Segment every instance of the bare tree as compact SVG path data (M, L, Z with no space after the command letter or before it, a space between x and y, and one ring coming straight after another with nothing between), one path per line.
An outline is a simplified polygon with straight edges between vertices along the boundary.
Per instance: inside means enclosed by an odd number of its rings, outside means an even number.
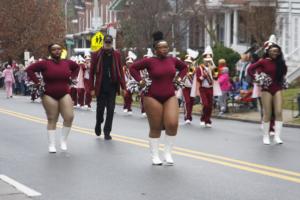
M124 46L129 47L134 47L140 49L148 47L152 44L152 33L158 30L164 32L167 40L170 40L171 34L170 35L171 23L169 13L171 9L170 5L167 0L130 0L126 2L126 7L124 11L124 16L121 22L122 32L124 42Z
M0 42L2 51L0 55L1 59L6 59L9 57L20 61L23 57L23 53L26 49L32 52L34 56L39 57L47 56L47 45L53 42L63 43L64 36L65 32L61 9L59 0L55 0L51 1L47 0L1 0L0 7L0 25L1 29L0 34Z
M241 16L244 20L245 21L244 26L245 30L247 31L248 35L251 39L251 43L256 43L260 46L268 39L271 34L275 34L274 33L276 25L276 11L278 3L278 1L276 0L263 0L265 1L260 1L260 4L254 5L249 4L245 5L242 12L240 12Z

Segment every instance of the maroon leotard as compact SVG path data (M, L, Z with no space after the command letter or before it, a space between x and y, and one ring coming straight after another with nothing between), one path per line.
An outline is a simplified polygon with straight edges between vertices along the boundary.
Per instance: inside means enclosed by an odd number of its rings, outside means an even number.
M177 59L172 57L161 58L155 57L150 58L145 58L140 61L134 63L130 68L130 72L132 76L136 81L142 81L140 70L146 69L149 73L149 77L152 81L152 83L147 94L144 96L150 96L154 98L160 102L163 103L171 97L175 95L175 88L173 82L176 73L176 69L180 71L178 75L182 78L186 75L187 71L187 65L183 62Z
M50 60L44 60L33 64L29 66L26 70L27 73L30 79L38 85L39 81L35 74L35 72L41 72L45 85L45 94L57 100L58 100L67 94L70 93L70 88L69 84L70 82L70 78L74 79L78 76L79 67L76 63L70 60L61 60L57 63L52 60L48 59Z
M272 80L272 82L270 86L266 89L267 88L262 88L262 91L266 91L273 95L277 93L276 92L283 89L282 87L282 83L280 83L277 81L276 80L276 66L275 62L272 59L268 58L264 58L266 59L262 59L257 62L253 64L248 68L248 72L250 76L254 77L255 72L259 73L263 72L268 75L269 75ZM285 76L287 72L287 67L285 66L281 66L284 67L283 74L283 76Z

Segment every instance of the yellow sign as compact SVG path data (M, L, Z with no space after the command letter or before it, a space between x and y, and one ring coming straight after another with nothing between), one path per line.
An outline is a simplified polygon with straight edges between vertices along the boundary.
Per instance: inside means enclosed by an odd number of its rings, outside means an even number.
M94 52L100 49L103 45L104 35L100 32L98 32L92 37L91 42L91 51Z
M67 50L66 49L62 49L61 58L62 59L66 59L67 57Z

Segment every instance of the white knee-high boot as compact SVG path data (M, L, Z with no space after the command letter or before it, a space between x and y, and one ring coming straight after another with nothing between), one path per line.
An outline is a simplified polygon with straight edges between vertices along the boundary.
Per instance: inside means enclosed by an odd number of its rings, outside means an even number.
M275 121L275 131L274 140L276 144L282 144L283 142L280 137L282 128L283 126L283 122L281 121Z
M164 158L167 165L173 165L174 163L172 156L172 151L174 144L176 136L173 136L165 135L165 139L164 154Z
M149 143L150 149L152 160L152 164L155 165L162 165L162 161L160 160L159 153L159 138L149 138Z
M48 135L48 149L49 153L56 153L55 141L56 131L57 130L49 130L47 131Z
M264 144L269 145L270 143L270 136L269 134L270 122L263 122L263 134L264 132L263 138L263 142Z
M60 142L61 142L60 146L62 150L66 151L67 149L67 139L71 129L71 127L67 127L63 126L61 134L61 138Z

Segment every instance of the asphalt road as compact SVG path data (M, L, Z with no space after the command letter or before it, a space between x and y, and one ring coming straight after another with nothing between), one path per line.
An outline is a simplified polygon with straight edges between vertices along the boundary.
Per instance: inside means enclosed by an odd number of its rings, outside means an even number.
M199 117L195 116L192 125L181 125L178 134L174 155L175 165L171 167L163 166L152 166L147 142L148 128L147 119L142 118L138 110L134 110L133 116L129 116L123 113L121 107L117 107L113 127L113 141L108 141L94 136L93 131L95 120L95 111L88 111L76 110L73 129L69 138L68 152L48 153L44 110L40 103L30 103L29 97L16 97L12 99L6 99L4 94L0 91L0 174L4 174L41 193L43 195L32 199L53 200L159 200L167 199L174 200L268 200L300 200L300 129L292 128L283 128L283 145L274 145L266 146L262 144L261 132L258 124L247 123L227 120L213 120L213 128L209 129L199 127Z

